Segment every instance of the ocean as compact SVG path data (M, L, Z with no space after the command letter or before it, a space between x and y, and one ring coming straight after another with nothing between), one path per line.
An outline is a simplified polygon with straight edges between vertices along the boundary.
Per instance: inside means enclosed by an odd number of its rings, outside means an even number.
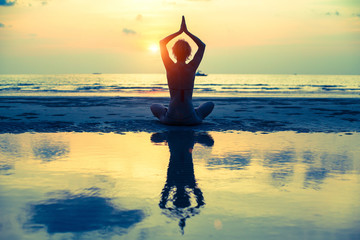
M323 97L330 98L360 98L360 75L292 75L240 74L210 74L207 76L198 76L195 80L194 97L301 97L319 98ZM0 96L102 96L165 97L169 96L166 77L166 74L67 74L47 75L24 74L20 75L0 75Z

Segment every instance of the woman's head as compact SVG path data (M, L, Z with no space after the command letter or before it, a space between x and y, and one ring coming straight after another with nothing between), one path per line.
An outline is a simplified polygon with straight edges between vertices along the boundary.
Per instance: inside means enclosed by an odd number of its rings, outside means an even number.
M189 57L191 54L191 48L188 42L182 39L179 39L174 45L172 48L173 52L174 55L178 62L179 61L186 61Z

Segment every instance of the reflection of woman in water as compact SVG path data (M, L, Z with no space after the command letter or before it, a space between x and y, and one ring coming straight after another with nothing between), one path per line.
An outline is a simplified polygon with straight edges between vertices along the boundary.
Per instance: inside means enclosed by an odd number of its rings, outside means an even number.
M192 150L196 142L197 142L206 146L212 146L214 143L213 139L208 134L196 134L191 131L169 131L171 132L153 134L151 138L152 142L158 143L163 142L167 142L170 150L170 159L167 174L167 180L161 194L161 197L159 205L160 208L166 210L163 214L179 219L179 225L182 231L185 226L186 219L199 213L199 208L205 204L202 192L197 185L195 177L192 155ZM191 198L194 197L197 205L192 204Z
M169 109L159 104L154 104L150 107L152 112L162 123L172 125L191 125L200 124L204 118L212 112L214 105L212 102L205 103L194 109L192 102L192 98L195 76L196 71L203 57L205 49L205 44L198 38L189 32L186 25L184 16L183 16L180 30L177 32L168 36L160 41L161 56L166 69L169 90L171 99L170 98ZM190 62L186 63L191 53L191 48L188 42L182 39L177 41L172 48L174 55L177 61L174 63L169 56L169 55L166 45L174 38L182 33L186 33L195 43L199 47L193 58Z

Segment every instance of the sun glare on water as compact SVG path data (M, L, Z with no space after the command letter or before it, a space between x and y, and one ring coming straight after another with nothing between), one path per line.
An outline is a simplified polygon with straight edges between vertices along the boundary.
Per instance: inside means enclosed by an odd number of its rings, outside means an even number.
M148 49L150 50L148 51L151 51L153 53L157 53L159 50L159 46L156 44L151 44Z

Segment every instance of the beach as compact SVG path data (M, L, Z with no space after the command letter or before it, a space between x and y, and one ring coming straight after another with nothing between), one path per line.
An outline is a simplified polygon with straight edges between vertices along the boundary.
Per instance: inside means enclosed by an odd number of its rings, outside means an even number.
M152 132L171 129L183 128L185 127L171 127L160 124L152 114L149 107L153 103L168 104L168 98L120 97L0 97L0 113L1 133L44 132L118 132L139 131ZM195 107L206 101L212 101L215 105L214 111L201 125L190 127L190 129L205 131L230 131L228 130L259 132L289 131L302 132L358 132L360 128L359 118L360 114L360 99L345 99L337 98L333 99L319 98L194 98Z
M285 98L284 93L262 92L254 96L231 93L195 95L193 100L195 108L203 102L212 101L215 105L214 111L198 126L169 126L161 124L150 112L151 103L168 104L169 98L161 95L163 90L151 97L147 88L141 93L135 85L129 94L113 94L93 92L60 95L58 91L46 94L33 92L28 96L28 88L0 95L0 239L222 239L359 239L358 224L360 220L359 196L360 150L360 98L356 97L358 91L346 93L351 97L335 95L319 88L322 92L310 93L305 97L296 97L304 93Z

